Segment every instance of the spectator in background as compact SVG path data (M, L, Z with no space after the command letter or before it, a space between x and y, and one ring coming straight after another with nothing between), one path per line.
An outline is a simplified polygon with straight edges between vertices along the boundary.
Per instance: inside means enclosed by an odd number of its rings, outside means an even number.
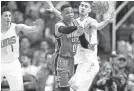
M21 36L19 43L20 41L20 56L24 55L28 55L32 56L32 52L30 48L31 42L31 41L27 36L23 36L22 38Z
M24 55L25 56L21 56L20 61L22 69L23 76L26 75L34 75L32 76L36 77L37 70L38 70L36 66L32 65L31 62L32 61L30 56Z
M8 1L8 7L12 10L10 11L17 10L18 9L17 5L15 1L10 1L9 3Z
M128 80L128 84L127 88L132 91L134 91L134 31L133 29L129 36L129 41L130 53L131 53L129 57L130 58L131 58L129 66L130 66L130 73L128 77L129 82Z
M45 91L43 90L48 91L54 91L52 90L53 88L53 83L54 79L53 76L54 78L52 71L52 60L51 62L50 57L53 55L49 54L46 54L46 58L44 63L42 63L39 67L38 66L39 70L37 74L37 81L39 85L40 91Z
M28 13L28 16L25 21L25 24L30 25L32 25L35 20L38 19L39 19L39 10L38 12L35 6L32 8L31 7Z
M119 42L118 40L117 47L117 53L119 54L123 54L127 55L128 54L128 50L126 42L124 40L120 40Z
M55 42L55 38L52 32L51 28L47 27L43 32L44 34L44 38L48 40L51 44L50 46L54 48Z
M119 70L118 74L119 72L126 73L128 77L130 68L128 64L129 63L126 56L122 54L119 54L116 61L118 61L115 63L117 63Z
M38 67L37 78L37 82L39 85L40 90L43 91L44 91L44 90L46 86L47 83L47 87L48 86L50 86L45 89L52 89L52 86L49 85L52 85L52 81L53 82L51 78L53 78L52 75L53 77L52 72L52 63L50 59L51 55L50 53L49 55L50 50L49 52L49 45L47 41L44 40L40 42L40 49L36 51L35 51L32 64ZM49 80L48 83L47 81L50 77L51 80L49 84Z
M25 24L27 24L27 25L33 25L34 22L36 19L42 19L40 18L39 7L40 7L40 2L37 2L37 3L36 2L31 2L31 5L28 6L29 8L25 8L30 10L27 10L28 11L27 17L24 22ZM38 32L38 34L37 33L31 33L31 34L24 34L29 37L29 38L32 39L33 41L38 41L42 39L42 36L43 36L43 30L45 29L45 24L42 24L38 31L40 31L40 32ZM29 8L30 8L30 9Z
M74 17L75 19L79 17L79 14L78 7L74 7L76 8L73 8L74 13Z
M40 42L40 49L36 51L35 52L33 56L33 60L32 64L36 66L40 66L40 65L45 63L46 61L46 56L49 51L49 45L47 41L44 40Z
M25 91L37 91L38 87L37 80L37 75L36 77L38 70L39 69L35 66L31 65L31 57L26 55L20 57L20 62L22 67L22 71L24 84Z
M19 23L23 23L24 21L23 14L18 10L14 10L13 13L13 22L17 23L18 24Z
M101 67L101 68L95 79L96 79L94 86L93 84L94 91L117 91L117 85L113 79L112 77L113 71L113 70L112 66L110 62L105 62Z
M134 62L134 31L133 29L129 36L129 38L130 50L132 54L133 60Z

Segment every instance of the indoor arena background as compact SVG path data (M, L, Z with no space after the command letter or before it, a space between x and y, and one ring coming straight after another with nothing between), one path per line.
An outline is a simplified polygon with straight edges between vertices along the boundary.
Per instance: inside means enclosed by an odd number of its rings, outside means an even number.
M4 6L9 6L12 12L12 21L18 24L19 23L23 23L28 25L32 25L35 20L38 19L43 19L44 21L44 25L40 28L40 32L37 33L25 34L22 31L19 35L20 39L20 55L19 59L22 64L22 69L24 77L24 84L26 91L30 91L26 89L33 89L32 91L37 91L41 90L45 88L47 82L51 83L52 88L53 86L53 79L51 82L53 78L52 71L52 62L50 62L50 60L55 49L55 38L53 34L54 32L54 26L57 21L60 20L54 13L47 10L48 6L46 2L40 1L8 1L2 1L1 3L1 7ZM102 74L104 74L107 67L107 65L115 65L115 66L120 64L122 69L118 69L118 71L125 70L120 73L121 74L116 74L116 75L118 79L114 79L114 77L111 77L111 81L117 81L117 87L118 85L120 89L130 89L134 88L134 10L132 10L132 14L128 14L127 20L122 18L128 13L130 9L134 7L134 1L130 1L125 5L122 8L118 13L116 17L116 22L114 26L112 22L105 27L102 31L98 31L98 39L99 43L98 48L98 58L100 62L101 69L100 70L100 74L96 78L94 81L93 88L97 88L94 84L96 84L98 80L102 79ZM78 12L78 5L81 3L78 1L67 1L65 2L53 1L54 6L58 9L64 4L67 3L71 4L74 10L75 18L77 18L79 13ZM123 1L115 1L113 2L109 1L110 5L114 11L124 3ZM105 16L96 15L96 14L92 12L88 15L94 18L98 20L96 21L101 21L105 19ZM5 79L2 83L2 91L8 91L8 84ZM115 36L113 33L113 29L119 22L125 20L121 24L116 31ZM127 84L126 88L122 88L125 87L123 83L119 81L121 77L119 76L122 76ZM43 63L47 65L48 66L44 66L44 69L40 70L38 70L39 65ZM27 85L28 81L33 83L31 85ZM117 70L116 67L111 69L113 70L111 71ZM24 66L28 64L29 64L29 67L24 68L26 67ZM112 53L113 49L117 53ZM109 86L108 88L110 88L110 82L109 84L105 86ZM114 40L113 36L117 38ZM92 90L95 91L101 91L99 90ZM109 90L112 91L116 91L114 90ZM27 74L27 73L31 75L27 75ZM50 81L47 80L50 79L51 80Z

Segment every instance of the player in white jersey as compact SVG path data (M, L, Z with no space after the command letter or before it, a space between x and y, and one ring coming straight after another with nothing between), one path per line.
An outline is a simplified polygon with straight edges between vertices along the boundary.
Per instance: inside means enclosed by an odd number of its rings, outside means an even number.
M84 32L82 36L79 37L80 41L80 44L78 45L76 54L75 59L75 63L78 64L75 75L71 78L70 83L71 87L76 91L88 91L91 85L94 78L99 70L99 63L97 59L97 47L98 43L97 38L97 30L100 30L104 28L110 21L113 17L113 14L111 14L109 18L106 20L99 23L94 19L88 16L89 12L91 12L91 6L89 2L87 1L82 1L79 6L79 18L76 19L78 22L80 26L84 28ZM56 15L62 18L59 11L56 10L53 6L51 2L48 2L49 6L50 6L52 11L56 13Z
M18 59L19 55L19 38L18 33L21 31L26 32L24 33L37 32L39 29L41 24L43 24L43 21L39 20L36 21L34 26L28 26L24 24L16 24L11 22L12 15L10 10L7 6L3 6L1 9L1 80L5 76L9 84L10 90L13 91L24 91L23 85L23 81L21 69L21 66ZM2 82L2 80L0 81Z
M97 30L101 30L102 29L110 22L113 17L113 15L112 13L108 19L103 21L99 23L94 19L88 16L89 12L91 12L91 6L89 2L88 1L84 1L80 3L79 8L79 18L76 19L79 23L84 29L84 33L83 35L79 37L80 43L78 46L75 58L75 62L78 63L78 64L75 75L74 75L70 81L71 84L73 88L73 84L76 91L87 91L89 90L93 80L97 73L98 73L99 69L99 63L97 57L97 47L98 43L97 36ZM83 79L80 79L81 78Z

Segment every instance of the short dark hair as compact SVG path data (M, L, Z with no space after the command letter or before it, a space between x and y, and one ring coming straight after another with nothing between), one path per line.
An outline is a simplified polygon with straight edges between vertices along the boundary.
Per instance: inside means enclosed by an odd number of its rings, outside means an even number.
M93 1L80 1L82 2L86 2L90 4L91 5Z
M65 5L61 6L61 12L66 8L71 7L71 5L67 4L63 4Z
M4 13L2 12L9 11L11 12L11 11L8 6L3 6L1 9L1 15Z

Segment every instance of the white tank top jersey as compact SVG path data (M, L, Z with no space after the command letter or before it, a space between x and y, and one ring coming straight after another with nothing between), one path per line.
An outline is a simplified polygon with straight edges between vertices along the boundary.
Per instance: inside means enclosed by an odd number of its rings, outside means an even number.
M19 36L17 36L16 29L15 31L16 25L15 23L11 23L11 26L7 32L3 34L2 32L1 35L1 62L6 63L7 62L11 62L17 60L18 60L19 54Z
M75 58L75 63L77 64L78 63L89 62L90 63L96 60L97 60L97 47L98 43L97 34L97 30L93 28L91 28L87 31L88 30L84 30L85 37L86 39L89 43L90 44L92 45L90 46L94 45L94 49L91 48L90 50L90 48L88 49L83 48L80 44L78 45L76 55L74 58ZM84 28L85 27L85 23L88 21L89 22L90 21L93 25L97 26L96 25L98 22L96 20L89 17L86 18L82 21L80 21L80 18L77 18L78 23Z

